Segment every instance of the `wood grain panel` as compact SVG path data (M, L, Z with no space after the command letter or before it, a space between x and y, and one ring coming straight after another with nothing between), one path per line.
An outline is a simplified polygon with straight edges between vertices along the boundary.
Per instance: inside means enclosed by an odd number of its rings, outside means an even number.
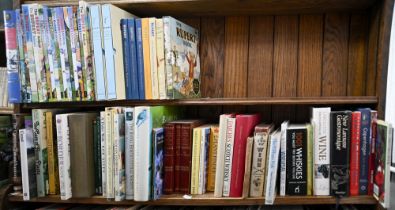
M257 16L250 18L250 31L249 42L248 65L248 97L267 97L272 95L272 83L273 61L273 50L274 16Z
M249 23L249 17L226 17L225 24L225 48L224 71L224 97L243 97L247 96L247 74L248 52Z
M347 92L347 95L356 96L361 96L365 95L366 90L365 86L366 76L366 68L367 44L368 34L367 36L369 22L368 17L364 14L355 14L351 16L349 45L348 66Z
M349 24L349 14L327 14L325 18L324 41L323 59L322 92L322 96L342 96L346 95L347 91L347 74L348 52Z
M202 97L213 97L211 98L223 97L224 63L224 41L225 37L224 30L225 32L224 17L210 17L206 18L201 18L201 49L200 53L201 59L201 85Z
M367 66L366 87L366 95L373 96L377 93L375 92L376 88L377 58L378 43L379 33L380 10L377 6L373 8L372 8L370 16L369 33L368 43L367 62Z
M201 20L200 17L181 17L180 20L185 23L199 30L200 31Z

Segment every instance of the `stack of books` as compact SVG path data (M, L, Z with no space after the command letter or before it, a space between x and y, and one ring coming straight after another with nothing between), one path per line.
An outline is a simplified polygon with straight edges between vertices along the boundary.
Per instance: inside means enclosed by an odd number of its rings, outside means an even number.
M121 100L128 99L167 99L200 97L199 31L194 28L168 16L161 18L140 18L111 4L91 4L81 1L78 6L71 6L50 8L46 6L37 4L23 4L20 10L4 10L6 42L9 95L10 103L21 103L63 101Z

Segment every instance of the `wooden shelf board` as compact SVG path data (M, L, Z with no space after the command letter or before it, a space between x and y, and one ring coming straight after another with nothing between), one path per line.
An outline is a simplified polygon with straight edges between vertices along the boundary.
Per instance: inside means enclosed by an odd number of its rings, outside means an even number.
M39 198L34 198L27 201L23 201L22 196L9 196L9 201L13 202L26 202L49 203L63 203L86 204L97 204L120 205L147 204L145 205L168 205L172 206L177 205L197 205L201 206L238 205L264 205L264 198L261 197L257 198L217 198L213 197L213 193L208 193L203 195L194 196L190 199L184 199L182 195L165 195L161 198L155 201L140 202L132 201L119 201L121 202L110 201L100 196L94 196L90 198L72 198L68 200L60 200L60 196L51 196ZM274 205L300 205L304 204L306 205L329 204L336 204L336 198L329 196L277 196ZM355 196L355 197L339 198L339 204L359 204L372 205L377 203L373 196Z
M70 108L93 107L125 106L154 105L323 105L346 104L377 104L377 97L373 96L365 96L363 97L281 97L271 98L273 97L265 98L209 98L191 99L169 100L125 100L103 101L97 101L89 102L91 101L71 102L57 102L35 103L22 104L22 107L27 109L32 108Z
M0 107L0 114L13 114L14 111L13 108L5 107Z
M221 15L246 15L269 14L313 13L339 11L356 10L364 10L372 6L377 0L350 0L346 1L340 0L317 0L313 1L309 0L295 0L291 1L287 0L266 1L252 0L248 1L232 0L217 0L213 1L203 0L105 0L88 0L86 1L93 4L98 3L110 3L116 5L141 16L148 15L159 16L164 15L187 16ZM63 1L53 0L42 0L36 1L30 0L23 3L38 3L50 6L56 6L77 5L79 0L67 0Z

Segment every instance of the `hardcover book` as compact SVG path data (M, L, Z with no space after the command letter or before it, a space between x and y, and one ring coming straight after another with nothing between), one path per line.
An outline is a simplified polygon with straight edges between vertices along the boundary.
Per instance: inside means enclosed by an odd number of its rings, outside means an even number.
M23 200L29 200L32 198L37 196L37 189L35 173L35 151L34 146L32 129L30 127L25 129L19 129L20 151L21 166L22 176L23 198Z
M156 200L160 198L163 193L164 170L164 162L163 164L164 156L164 129L162 128L154 128L153 131L153 139L154 143L153 148L154 148L153 155L154 155L153 160L153 183L152 181L153 187L153 199Z
M223 185L222 196L228 197L230 193L231 177L232 169L233 153L235 134L236 121L235 117L227 117L225 120L224 144L224 152L223 173L222 178L223 176Z
M207 178L207 191L214 191L215 187L215 179L216 169L217 151L219 136L219 129L218 125L213 125L211 128L210 134L209 151L208 173Z
M371 132L371 139L369 161L369 170L368 189L368 195L373 195L373 185L375 170L375 161L376 145L377 127L377 122L376 124L378 114L376 110L371 110L371 119L372 123ZM393 149L393 152L394 154L395 153L395 149ZM393 160L395 157L395 155L393 154Z
M168 94L169 98L193 98L200 97L200 69L199 46L199 31L196 29L182 22L171 17L163 17L164 27L164 36L165 58L166 60L165 65L166 71L172 70L170 72L166 72L168 82L172 84L173 93ZM169 79L169 75L171 75L171 79Z
M207 180L207 176L208 156L209 149L210 129L210 125L201 127L201 145L200 156L199 173L198 190L198 194L203 194L206 192Z
M19 129L26 128L32 128L32 124L31 117L24 114L12 114L11 119L12 117L12 160L11 158L12 164L12 172L11 183L13 184L13 188L14 192L22 192L22 182L21 171L20 152L19 147L20 149L19 141L20 143L19 136L19 132L18 134ZM9 124L9 117L7 116L2 116L6 119L7 119L4 125L5 126ZM5 160L4 162L6 165L7 161ZM3 144L3 146L7 145L8 144ZM4 159L8 159L9 158L4 158ZM2 126L3 125L0 125L1 128ZM3 149L2 152L4 152Z
M254 141L253 137L248 137L247 140L246 152L245 167L245 172L243 180L243 190L242 197L245 198L249 197L250 187L251 169L253 151L253 147Z
M121 112L114 113L113 116L114 127L113 132L114 132L113 136L114 146L113 159L114 163L113 167L114 173L114 193L115 201L121 201L125 199L126 190L126 186L125 179L126 181L125 172L125 117L123 109Z
M203 148L201 148L202 134L201 136L202 128L198 127L193 129L192 149L192 154L191 173L191 188L190 190L192 195L194 195L198 194L199 188L199 174L200 166L199 168L200 162L200 154L201 154L200 150Z
M128 201L134 198L134 148L135 144L134 137L134 108L126 108L124 109L125 115L125 163L126 189L126 193L125 197Z
M48 111L49 112L45 112L46 132L47 139L46 143L47 143L48 168L49 194L55 195L53 194L59 194L59 179L58 168L57 155L56 144L57 146L56 139L53 130L54 125L53 120L54 117L52 112Z
M285 196L286 192L286 172L287 164L286 160L287 140L287 128L289 123L288 121L284 121L281 125L281 129L280 146L280 188L279 192L280 196Z
M350 141L351 119L351 111L332 111L331 114L331 174L331 195L343 197L344 196L348 196L349 192L349 161Z
M359 177L360 173L360 142L361 122L360 124L361 118L361 112L357 111L353 111L351 118L351 135L350 156L350 196L354 196L359 195L359 187L360 181Z
M278 163L280 148L280 144L281 132L279 131L274 131L270 136L268 151L267 169L267 173L266 180L267 178L265 189L265 204L268 204L272 205L274 202L276 194L277 174Z
M370 149L371 127L371 112L370 108L362 108L364 109L359 109L357 110L361 112L360 129L361 129L360 136L360 162L359 173L360 171L359 178L359 194L362 195L367 195L368 191L368 173L369 173L368 169L369 161Z

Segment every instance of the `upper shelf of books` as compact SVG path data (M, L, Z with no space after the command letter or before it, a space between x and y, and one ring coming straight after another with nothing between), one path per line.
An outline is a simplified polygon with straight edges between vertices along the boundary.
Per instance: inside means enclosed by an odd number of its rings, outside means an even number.
M213 1L207 0L109 0L105 1L101 0L86 0L90 3L108 3L116 5L137 15L148 15L159 16L163 15L184 16L226 15L246 15L269 14L281 14L304 13L317 13L329 11L363 10L372 6L377 1L373 0L350 0L346 1L340 0L317 0L313 1L309 0L267 0L263 1L255 0L242 1L238 0L217 0ZM55 0L46 0L36 1L28 0L23 3L37 3L52 6L61 6L78 5L78 0L65 0L61 1Z

